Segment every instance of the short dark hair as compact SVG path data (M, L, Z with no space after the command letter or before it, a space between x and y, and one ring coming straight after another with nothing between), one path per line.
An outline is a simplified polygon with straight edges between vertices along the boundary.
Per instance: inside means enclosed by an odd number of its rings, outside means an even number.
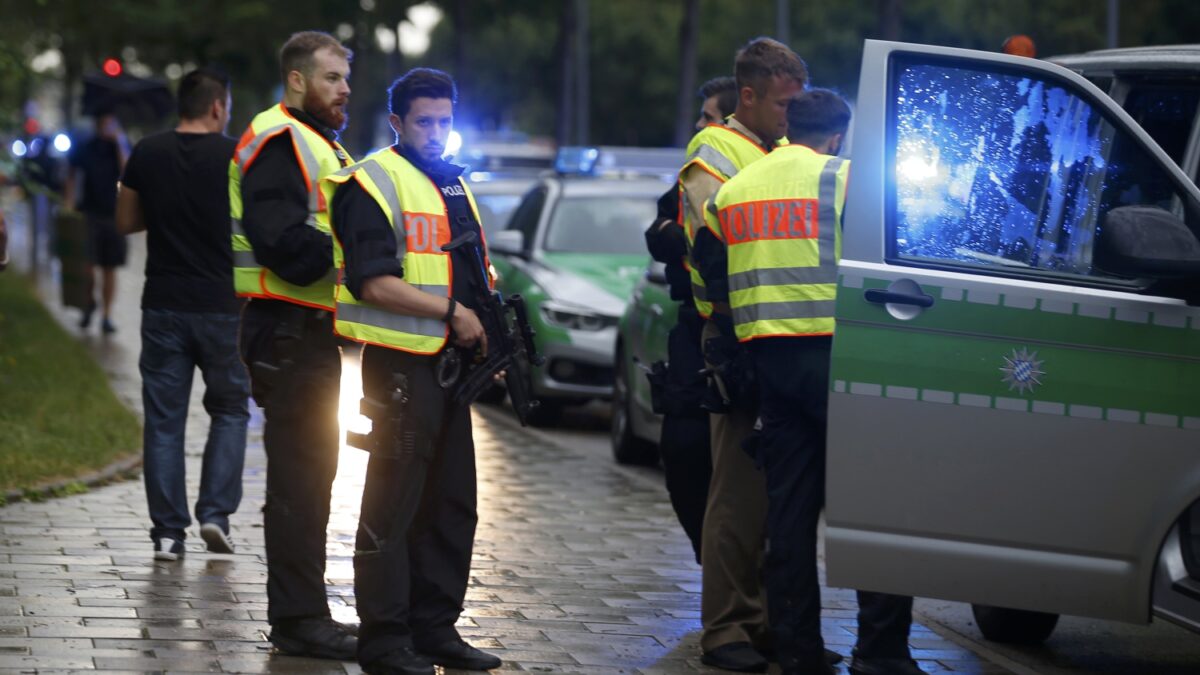
M181 119L192 120L200 118L206 115L214 101L225 101L231 85L231 81L228 75L214 68L205 67L188 72L181 80L177 95L177 109Z
M803 88L808 82L808 73L805 63L795 52L779 41L765 37L759 37L749 42L737 52L735 60L735 77L738 90L748 86L758 94L763 94L771 77L776 76L797 80Z
M327 33L319 31L304 31L295 33L285 42L280 52L280 64L282 80L286 83L289 72L298 71L307 77L312 74L314 63L313 54L323 48L327 48L336 54L342 56L348 61L353 61L353 51L347 48L333 36Z
M810 145L819 145L835 134L844 134L848 129L851 117L850 107L843 97L832 90L820 88L814 88L801 93L790 101L787 109L788 137L790 141Z
M412 69L393 82L389 90L389 111L403 119L409 111L412 101L418 98L425 97L436 99L449 98L453 106L457 101L457 89L453 79L449 74L436 69L420 67Z
M736 107L738 97L735 79L730 76L723 76L708 80L699 89L698 96L703 101L713 97L717 97L717 105L723 117L733 114Z

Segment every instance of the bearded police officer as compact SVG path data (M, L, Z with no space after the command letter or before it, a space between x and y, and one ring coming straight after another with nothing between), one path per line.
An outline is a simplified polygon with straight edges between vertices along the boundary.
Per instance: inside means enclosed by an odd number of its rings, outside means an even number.
M761 434L755 455L766 476L768 503L767 529L768 545L764 572L770 623L783 673L834 673L824 656L820 625L820 593L816 563L817 525L824 498L826 412L831 341L834 328L833 308L849 162L837 157L850 119L850 110L842 98L829 90L808 90L789 103L787 111L790 144L744 170L724 184L706 210L706 227L726 244L728 304L738 341L750 347L759 389ZM859 675L918 675L922 672L911 658L907 644L913 600L907 597L859 592L859 632L850 671ZM719 311L726 297L710 296Z
M475 461L469 408L452 401L454 373L488 347L485 332L471 306L481 284L491 285L477 208L461 176L463 168L441 160L452 125L456 91L453 80L441 71L417 67L397 80L389 90L390 122L398 141L326 181L342 272L337 294L336 332L366 344L362 354L364 408L374 425L366 443L370 450L355 556L357 606L361 620L359 660L365 672L375 674L433 673L435 666L482 671L500 666L502 661L465 643L455 629L465 598L477 519ZM471 243L444 252L443 247L463 236Z
M345 660L354 658L357 643L349 630L330 618L324 581L326 533L340 440L337 415L341 362L332 322L334 272L329 222L319 190L319 179L351 163L336 135L345 126L351 53L327 33L303 32L291 36L279 54L285 94L280 103L258 114L240 139L230 169L234 286L238 295L251 298L242 314L240 350L251 376L252 394L265 413L264 444L268 462L264 527L268 573L267 592L272 644L283 653Z

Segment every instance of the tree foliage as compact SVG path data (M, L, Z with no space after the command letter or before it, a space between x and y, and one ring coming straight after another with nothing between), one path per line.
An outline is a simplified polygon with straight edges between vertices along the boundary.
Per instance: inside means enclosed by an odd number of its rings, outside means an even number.
M277 50L293 31L316 28L334 32L343 24L355 34L347 43L356 51L349 146L359 153L387 135L382 119L388 83L409 66L428 65L450 70L460 81L460 120L482 129L517 130L534 135L554 135L562 84L561 0L435 0L445 13L427 54L417 60L381 52L375 41L376 27L395 28L415 2L407 0L229 0L183 3L172 0L0 0L0 127L20 124L20 105L39 78L58 77L73 85L82 73L96 69L103 58L135 47L138 60L160 75L168 65L217 63L235 78L235 130L278 95ZM823 3L790 0L790 44L809 64L813 84L835 88L854 97L863 39L881 36L880 15L885 4L898 9L900 40L990 50L1014 32L1032 35L1042 56L1104 48L1107 3L1090 0L857 0ZM680 77L679 31L685 0L594 0L588 3L589 140L609 144L662 145L673 142ZM776 34L774 1L700 0L696 82L731 72L736 48L755 36ZM1121 45L1127 46L1195 41L1200 32L1200 2L1180 0L1126 0L1121 3ZM52 46L63 51L63 69L37 76L27 68L32 57Z

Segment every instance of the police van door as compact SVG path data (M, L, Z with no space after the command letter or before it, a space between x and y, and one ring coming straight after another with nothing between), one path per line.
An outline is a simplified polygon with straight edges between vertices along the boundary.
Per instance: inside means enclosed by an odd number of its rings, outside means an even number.
M1156 207L1190 239L1200 230L1200 192L1138 126L1097 88L1072 72L1041 61L965 50L868 41L862 66L837 302L828 439L826 559L829 585L959 600L1004 607L1134 621L1148 621L1156 562L1171 532L1188 539L1180 520L1200 495L1200 315L1197 278L1168 280L1114 274L1093 263L1107 216L1120 207ZM1184 584L1200 578L1200 565L1186 564L1187 546L1174 546L1175 575ZM1200 619L1199 592L1178 611Z

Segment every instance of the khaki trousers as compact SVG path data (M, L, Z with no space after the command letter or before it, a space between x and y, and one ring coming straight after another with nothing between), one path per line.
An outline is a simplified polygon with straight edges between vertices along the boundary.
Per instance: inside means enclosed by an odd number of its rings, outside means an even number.
M752 432L755 419L754 414L732 409L728 414L710 414L713 470L703 524L701 559L702 563L701 646L705 652L733 642L750 642L757 646L765 643L768 635L765 600L760 573L764 557L767 498L765 478L741 446L744 439ZM714 325L706 324L702 333L702 341L718 334Z

